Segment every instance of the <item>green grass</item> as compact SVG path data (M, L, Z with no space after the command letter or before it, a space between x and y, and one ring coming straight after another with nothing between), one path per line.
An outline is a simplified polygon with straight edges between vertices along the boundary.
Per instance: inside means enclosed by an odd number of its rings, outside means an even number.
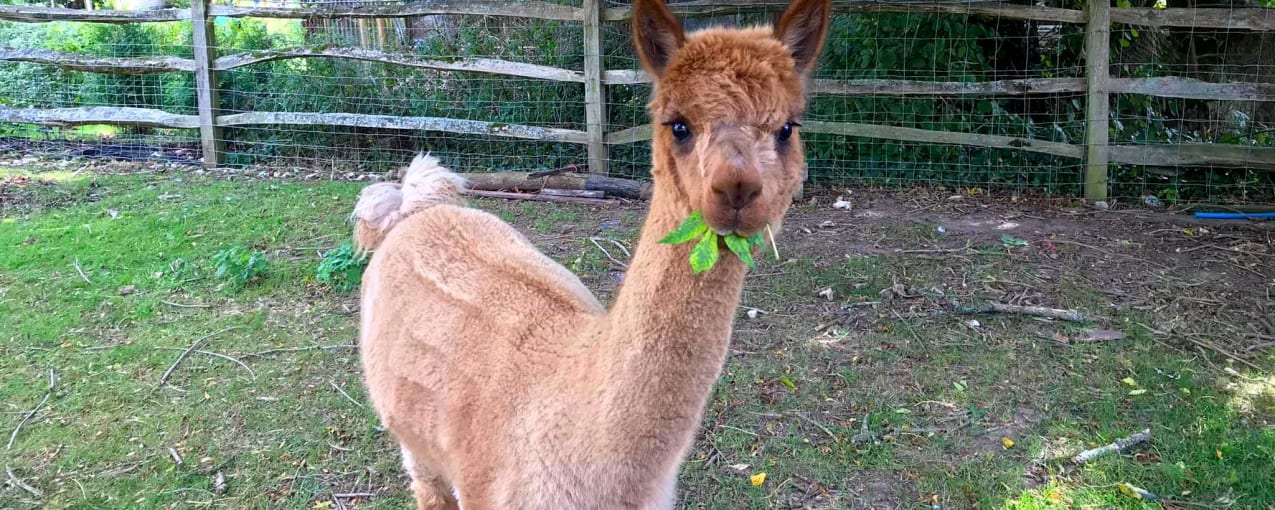
M412 508L397 452L366 403L355 352L335 346L352 344L357 334L357 292L342 293L315 281L320 255L348 238L346 218L361 185L348 183L242 182L178 175L108 177L72 173L40 174L0 211L0 431L10 432L47 393L50 370L58 380L45 405L21 430L2 462L44 496L0 485L0 508L324 508L333 493L373 493L358 508ZM1078 327L1009 316L981 317L978 331L963 325L965 318L911 314L947 292L995 281L1030 281L1033 265L992 242L959 262L893 255L846 258L831 251L785 250L782 263L767 255L746 288L743 305L764 311L755 319L741 312L730 358L709 404L700 437L683 468L680 508L928 508L934 498L945 508L1154 508L1118 493L1116 483L1129 483L1168 498L1216 507L1268 509L1275 500L1275 388L1269 372L1223 371L1224 362L1166 348L1136 323L1153 324L1165 318L1121 313L1110 325L1131 335L1123 343L1059 345L1047 339L1052 333L1076 334ZM641 214L555 205L477 202L511 222L605 296L616 268L588 238L596 236L632 243ZM243 285L215 276L214 254L235 245L267 254L266 273ZM1155 438L1150 448L1104 457L1077 469L1053 460L1143 429L1151 428ZM1100 313L1103 299L1075 278L1044 289L1058 306ZM929 245L932 224L899 225L896 238ZM202 351L230 356L248 366L206 353L193 353L160 385L161 377L187 347L200 338ZM875 440L856 442L865 418ZM749 475L766 472L762 486L752 486ZM822 288L834 289L833 301L817 295ZM26 173L20 169L5 169L0 178Z

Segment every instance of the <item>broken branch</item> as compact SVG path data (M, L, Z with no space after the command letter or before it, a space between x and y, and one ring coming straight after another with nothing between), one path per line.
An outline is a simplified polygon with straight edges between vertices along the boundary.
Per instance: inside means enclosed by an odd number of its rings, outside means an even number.
M43 493L37 489L27 484L15 475L11 467L6 466L6 472L11 482L16 486L30 493L37 498L43 498Z
M1077 311L1034 306L1028 306L1012 305L994 302L989 302L981 307L968 307L956 306L956 312L962 314L997 313L1018 314L1077 322L1088 322L1087 318L1081 313Z
M56 385L56 376L53 370L49 369L49 383L48 390L42 399L35 408L28 412L15 428L12 432L6 447L6 449L11 449L21 429L43 408L50 398Z
M602 206L613 205L617 201L603 199L548 195L473 190L463 192L467 195L479 197L518 200L582 204Z
M1151 438L1151 432L1149 428L1140 432L1124 438L1118 439L1112 443L1104 446L1084 451L1071 458L1071 463L1078 465L1083 464L1098 457L1112 453L1122 452L1135 445L1143 443L1149 442Z
M358 345L348 344L340 344L338 345L329 345L323 346L319 345L313 346L293 348L284 348L272 349L251 353L241 355L241 358L247 358L260 357L273 354L303 352L317 350L356 350Z
M74 258L74 266L78 273L81 278L88 284L93 284L90 280L86 275L82 269L79 262L78 257Z
M168 369L164 373L161 377L158 384L160 386L164 385L177 367L184 360L204 342L208 339L223 333L240 328L240 326L231 326L196 339L187 349L183 351Z

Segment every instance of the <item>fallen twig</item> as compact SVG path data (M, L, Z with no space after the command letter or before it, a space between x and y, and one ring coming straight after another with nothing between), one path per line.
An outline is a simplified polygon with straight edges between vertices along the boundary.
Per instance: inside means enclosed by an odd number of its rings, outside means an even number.
M86 275L82 269L79 262L78 257L74 258L74 266L78 273L81 278L88 284L93 284L90 280Z
M1150 429L1144 429L1143 431L1124 438L1119 439L1107 445L1083 451L1070 459L1072 463L1078 465L1083 464L1098 457L1112 453L1122 452L1135 445L1151 441L1151 433Z
M620 268L627 269L627 264L614 258L609 251L604 248L596 239L591 237L587 239L604 254L611 262L615 264Z
M1187 334L1183 336L1187 341L1200 347L1211 350L1257 371L1262 372L1262 368L1243 358L1211 343L1197 338L1195 334Z
M851 443L860 443L872 441L876 439L876 435L869 430L869 421L870 413L866 413L862 421L859 434L857 434L851 438Z
M6 466L6 472L11 482L16 486L30 493L37 498L43 498L43 493L37 489L27 484L15 475L11 467Z
M375 496L372 493L360 492L357 493L333 493L331 497L338 498L346 499L357 498L369 498Z
M185 351L183 351L173 363L164 373L161 377L158 384L160 386L164 385L177 367L192 352L206 340L220 334L236 329L240 329L240 326L231 326L196 339Z
M241 358L246 358L259 357L273 354L284 353L303 352L315 350L339 350L344 349L355 350L359 346L352 344L339 344L341 345L313 346L294 348L284 348L272 349L251 353L241 355Z
M1136 261L1156 266L1163 269L1167 267L1160 263L1147 259L1121 253L1114 252L1095 246L1080 242L1063 239L1048 239L1048 241L1057 244L1063 244L1077 246L1100 252L1107 255Z
M363 404L356 400L352 397L346 392L333 382L330 381L330 385L338 392L348 400L354 404L359 407L363 407Z
M194 352L227 360L237 364L246 370L249 374L251 378L255 381L256 377L255 372L250 367L240 360L230 356L210 351L196 350Z
M179 308L210 308L212 305L196 304L185 304L161 300L161 303L171 306Z
M839 443L840 439L829 429L825 426L801 413L796 413L793 415L817 427L830 437L834 442Z
M968 307L956 306L956 313L963 314L994 313L1019 314L1077 322L1088 322L1087 318L1081 313L1077 311L1034 306L1028 306L1012 305L994 302L989 302L981 307Z
M170 456L174 461L179 466L184 464L184 460L182 456L178 453L176 449L172 447L168 447L167 450Z
M47 392L35 408L28 412L15 428L12 432L5 450L11 449L20 431L28 421L30 421L44 406L50 398L56 385L56 376L53 370L49 369L49 384Z
M518 200L582 204L601 206L609 206L618 203L614 200L589 198L534 194L471 190L467 190L463 193L467 195L479 197Z

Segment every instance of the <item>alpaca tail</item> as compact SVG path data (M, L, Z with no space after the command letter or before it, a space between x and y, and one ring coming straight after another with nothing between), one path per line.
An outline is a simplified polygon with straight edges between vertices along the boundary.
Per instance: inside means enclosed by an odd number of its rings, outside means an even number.
M356 251L363 252L374 250L397 224L415 212L437 205L453 204L460 205L464 204L461 194L464 188L464 179L441 165L437 159L426 154L421 154L414 159L405 171L402 183L382 182L363 188L351 217L355 222L354 236Z

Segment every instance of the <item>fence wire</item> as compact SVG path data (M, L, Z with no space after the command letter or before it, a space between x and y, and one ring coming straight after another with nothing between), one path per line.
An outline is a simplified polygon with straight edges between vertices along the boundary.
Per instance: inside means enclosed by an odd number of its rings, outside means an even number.
M216 73L220 115L253 112L307 112L448 118L586 131L583 84L462 71L442 71L347 59L309 57L262 62ZM889 12L838 10L816 78L830 80L889 80L968 83L1085 77L1084 25L936 12L921 4ZM583 72L583 23L488 16L436 16L383 19L215 19L217 56L281 49L354 48L445 62L484 58ZM388 171L402 165L417 151L429 150L460 171L539 170L587 163L586 145L428 131L305 125L253 125L224 128L227 166L319 174ZM1084 177L1085 160L1009 148L806 133L811 182L817 185L935 185L1080 195ZM813 94L807 120L1019 138L1084 146L1086 96L1084 91L1011 95ZM1111 75L1116 78L1179 77L1214 83L1275 83L1275 33L1235 29L1152 28L1113 24ZM1227 144L1248 147L1275 148L1275 101L1203 100L1128 94L1111 94L1111 145ZM132 107L195 115L195 81L189 71L131 75L70 71L43 64L0 62L0 106L12 108ZM1112 164L1111 196L1130 201L1275 203L1273 173L1259 166ZM0 22L0 46L109 57L192 56L190 23L104 24L65 22L34 24ZM100 126L65 128L0 123L4 141L66 152L67 140L80 145L134 145L198 153L199 130ZM649 85L605 85L607 134L645 125ZM604 70L637 70L626 20L602 23ZM608 168L613 176L649 178L649 143L610 144ZM772 21L781 5L768 11L748 6L685 19L687 29ZM160 3L101 0L92 0L95 8L157 8ZM1083 0L1050 0L1011 4L1082 10ZM1162 0L1116 0L1118 7L1190 7ZM1272 0L1227 3L1233 9L1275 7ZM302 6L396 4L392 2L307 2ZM302 4L260 1L240 5L296 7ZM62 0L61 7L84 8L84 0ZM610 1L603 8L626 7L630 2ZM579 7L579 0L552 2Z

